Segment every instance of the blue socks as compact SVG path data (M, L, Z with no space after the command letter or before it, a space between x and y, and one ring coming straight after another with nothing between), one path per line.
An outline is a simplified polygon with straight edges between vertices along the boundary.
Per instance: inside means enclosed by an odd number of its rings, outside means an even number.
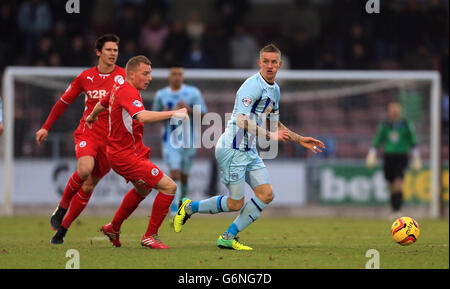
M226 196L221 195L219 196L215 196L208 199L203 200L194 202L192 202L190 208L193 214L194 213L206 213L215 214L223 212L229 212L228 206L227 205L227 201L228 197Z
M247 201L244 205L239 215L233 222L229 227L226 232L234 237L240 232L242 231L252 223L258 219L262 211L267 205L256 197L254 197Z
M247 201L244 205L240 213L237 217L229 227L225 233L227 237L234 238L238 233L242 231L252 223L258 219L262 211L267 205L256 197L254 197ZM186 211L190 216L194 213L206 213L215 214L223 212L229 212L229 210L226 203L228 198L227 196L220 195L205 200L192 202L189 206L186 207Z

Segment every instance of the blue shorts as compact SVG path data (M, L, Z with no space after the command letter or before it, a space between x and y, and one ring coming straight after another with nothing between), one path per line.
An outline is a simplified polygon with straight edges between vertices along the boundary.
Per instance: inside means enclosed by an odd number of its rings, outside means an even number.
M215 156L221 172L221 180L225 185L229 185L246 182L253 188L259 185L270 183L265 167L264 163L258 154L257 149L252 149L248 151L242 151L231 148L216 147L215 152ZM261 170L262 168L265 174L261 174L260 177L252 177L251 171Z
M173 148L169 146L163 146L163 160L168 166L170 170L180 170L182 174L188 174L193 164L193 160L196 154L196 148Z

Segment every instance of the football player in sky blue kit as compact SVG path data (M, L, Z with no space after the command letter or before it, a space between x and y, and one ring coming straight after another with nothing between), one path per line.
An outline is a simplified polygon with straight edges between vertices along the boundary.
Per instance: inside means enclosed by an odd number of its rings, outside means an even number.
M238 250L252 250L252 248L239 242L236 236L258 218L263 210L274 198L267 170L254 144L255 137L264 137L273 141L291 141L301 145L315 153L320 152L325 148L324 144L320 141L310 137L304 137L291 131L279 121L279 109L280 91L279 86L274 82L278 70L281 66L281 52L275 45L269 44L260 50L258 63L261 70L246 80L237 91L233 113L224 132L216 144L215 155L222 173L222 181L227 187L229 191L229 196L221 195L195 202L185 198L174 219L174 230L179 233L189 217L196 213L208 213L213 214L241 210L241 212L224 233L218 238L217 243L218 247ZM266 130L260 125L263 117L267 117L269 121L277 124L277 130ZM248 183L255 193L253 197L245 203L244 196L244 182Z
M2 100L0 97L0 136L1 136L3 132L2 117Z
M164 162L168 165L170 172L170 176L177 184L177 191L170 209L172 216L176 214L178 207L179 200L185 197L188 191L188 177L196 152L194 136L195 137L202 132L194 131L193 122L193 114L200 114L195 117L201 117L201 114L206 113L207 109L201 94L198 88L183 83L184 77L184 70L182 66L172 65L169 71L169 85L157 91L153 106L154 111L172 110L178 108L187 108L190 118L189 124L171 124L170 120L164 121L164 127L162 147L163 157Z

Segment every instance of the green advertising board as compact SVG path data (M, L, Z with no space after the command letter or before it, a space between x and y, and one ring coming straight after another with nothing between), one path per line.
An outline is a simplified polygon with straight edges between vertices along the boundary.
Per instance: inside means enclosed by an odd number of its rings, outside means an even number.
M352 165L324 165L319 168L319 182L320 202L323 204L365 204L369 205L386 204L390 200L388 187L381 167L373 169L368 169L364 166ZM428 168L416 172L412 171L406 171L403 188L404 202L411 204L426 204L430 202L430 172ZM447 167L442 173L443 197L444 201L448 204L449 196L449 171Z

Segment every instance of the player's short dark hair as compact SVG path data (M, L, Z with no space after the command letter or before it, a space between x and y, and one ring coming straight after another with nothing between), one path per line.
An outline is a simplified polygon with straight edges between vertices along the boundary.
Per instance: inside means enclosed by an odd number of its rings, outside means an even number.
M273 44L271 43L265 46L260 50L259 55L261 56L262 53L267 52L271 52L278 53L280 56L281 59L281 53L280 49L276 46Z
M151 65L151 62L146 56L142 55L138 55L129 59L127 63L126 64L126 70L127 74L130 70L133 70L141 64L139 63L145 63L143 64Z
M120 39L117 35L110 33L111 34L106 34L101 36L96 39L95 44L95 48L96 50L101 52L103 47L106 42L113 42L119 45Z
M183 67L185 66L180 63L174 62L169 64L169 68L185 68Z

